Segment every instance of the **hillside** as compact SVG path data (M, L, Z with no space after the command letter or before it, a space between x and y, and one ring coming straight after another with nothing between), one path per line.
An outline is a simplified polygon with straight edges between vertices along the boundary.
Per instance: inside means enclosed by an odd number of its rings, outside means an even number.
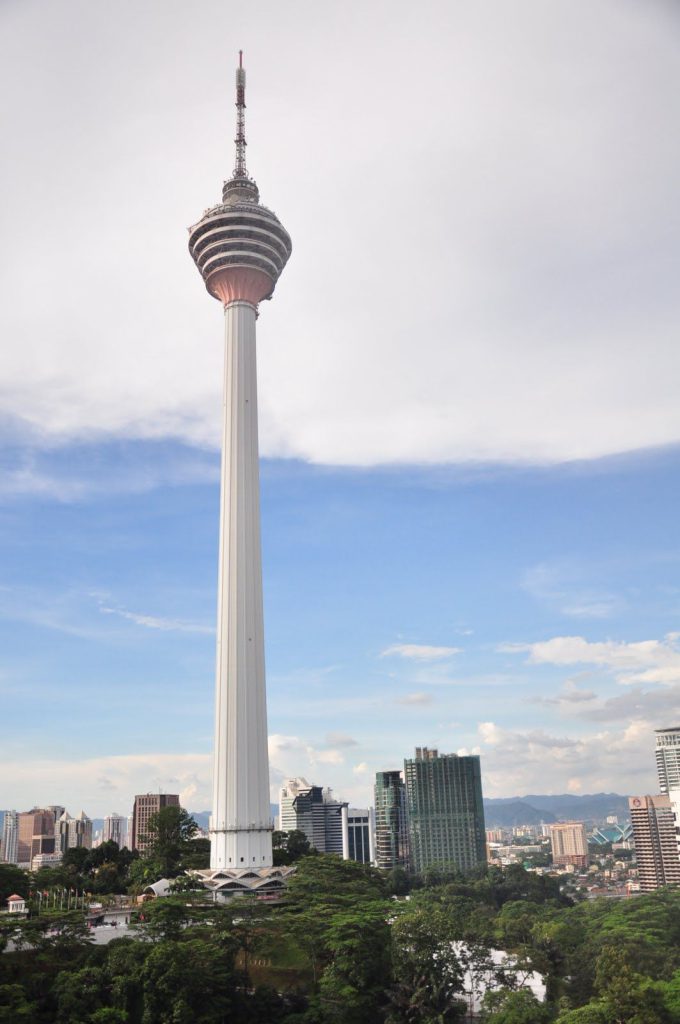
M628 797L613 793L601 793L589 795L562 794L558 795L540 795L532 794L520 797L484 799L486 828L501 827L510 827L523 824L534 825L562 820L580 820L597 824L603 823L609 815L616 815L620 822L628 819Z

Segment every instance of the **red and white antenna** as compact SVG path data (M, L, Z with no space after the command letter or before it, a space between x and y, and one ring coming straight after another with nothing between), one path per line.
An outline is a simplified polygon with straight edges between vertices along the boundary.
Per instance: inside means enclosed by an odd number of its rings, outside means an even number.
M239 65L236 71L236 105L237 111L236 130L236 160L234 170L234 178L247 178L246 159L245 114L245 93L246 75L243 66L243 51L239 50Z

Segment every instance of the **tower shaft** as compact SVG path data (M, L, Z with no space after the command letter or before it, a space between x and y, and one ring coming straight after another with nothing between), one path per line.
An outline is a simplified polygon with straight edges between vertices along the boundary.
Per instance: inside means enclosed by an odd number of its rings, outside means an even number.
M211 869L260 868L272 866L271 819L269 793L260 528L255 305L238 299L225 306L225 364L223 424L215 726L215 754L211 832Z

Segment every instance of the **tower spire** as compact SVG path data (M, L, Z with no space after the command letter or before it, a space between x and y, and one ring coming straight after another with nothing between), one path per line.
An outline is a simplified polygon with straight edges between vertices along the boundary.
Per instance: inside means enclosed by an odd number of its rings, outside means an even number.
M243 51L239 49L239 64L236 70L236 106L237 110L235 143L236 147L236 155L234 173L234 178L247 178L246 157L245 116L245 93L246 75L243 66Z

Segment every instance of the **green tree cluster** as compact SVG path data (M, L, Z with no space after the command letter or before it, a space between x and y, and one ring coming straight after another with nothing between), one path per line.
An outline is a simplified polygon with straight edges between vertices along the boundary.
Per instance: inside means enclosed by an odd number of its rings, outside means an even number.
M60 864L55 867L44 867L35 872L29 882L29 887L41 891L57 889L84 891L99 895L125 893L128 885L128 874L131 866L139 855L124 848L120 849L116 841L106 841L95 849L75 848L66 851Z
M44 914L19 924L5 921L0 927L0 1021L34 1024L302 1024L448 1024L469 1019L470 1006L484 994L480 1022L492 1024L680 1024L680 890L666 890L624 901L599 900L570 904L554 879L542 879L515 866L504 871L494 868L463 877L445 866L425 880L398 879L412 890L399 897L391 891L394 881L363 865L317 854L301 857L279 904L243 896L226 905L214 904L188 882L178 893L140 906L136 938L115 939L107 946L93 946L81 914ZM158 846L137 863L149 862L159 849L173 867L181 866L194 832L180 819L158 823ZM531 971L543 974L548 997L541 1002L524 986ZM490 952L500 948L509 955L502 964Z
M288 832L275 830L272 837L273 857L274 866L292 865L305 856L311 855L316 852L312 847L305 833L299 830L292 830Z

